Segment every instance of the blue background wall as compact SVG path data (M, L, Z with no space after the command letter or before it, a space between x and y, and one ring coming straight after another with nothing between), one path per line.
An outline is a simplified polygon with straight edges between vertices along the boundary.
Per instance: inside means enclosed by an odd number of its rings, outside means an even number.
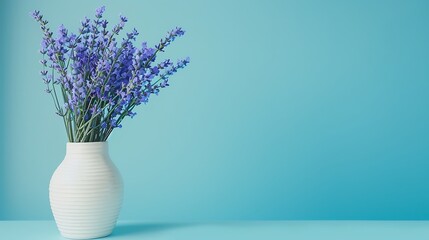
M44 87L39 75L38 51L41 35L37 25L29 16L29 11L40 9L54 28L62 23L75 30L84 16L92 16L97 6L106 5L108 20L115 22L120 12L129 17L128 30L135 26L141 33L139 40L146 39L153 45L171 28L179 25L187 30L187 35L170 46L166 56L177 58L190 55L191 65L175 76L170 87L151 99L150 104L140 108L138 118L125 122L125 126L110 137L111 156L123 174L125 185L125 201L120 218L153 221L267 219L429 219L429 95L429 1L334 1L238 1L223 0L215 1L43 1L26 1L1 2L2 34L1 42L1 118L0 219L52 219L48 199L48 183L53 172L64 156L66 139L61 119L55 116L50 97L43 92Z

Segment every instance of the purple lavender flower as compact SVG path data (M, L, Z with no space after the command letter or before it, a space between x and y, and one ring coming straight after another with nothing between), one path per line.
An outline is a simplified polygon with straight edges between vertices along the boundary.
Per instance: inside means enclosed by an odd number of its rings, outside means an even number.
M185 67L189 62L189 57L179 61L175 64L169 59L157 62L157 53L161 52L177 38L184 35L184 29L177 27L168 32L166 37L153 47L149 47L145 41L138 48L134 43L139 32L135 29L126 34L122 41L118 41L119 35L128 21L126 17L121 15L119 23L113 26L112 30L108 31L108 21L102 18L106 8L103 6L95 10L95 19L84 18L77 34L71 33L61 24L56 35L48 28L48 23L38 11L31 12L32 17L38 22L43 33L40 52L42 56L40 63L43 69L41 71L42 79L46 85L46 92L51 95L58 115L63 117L68 137L70 142L106 141L113 129L122 127L121 123L127 116L132 118L137 114L132 110L142 103L146 104L152 94L158 94L161 88L169 86L169 78L180 69Z
M96 16L95 14L96 18L102 18L102 16L105 10L105 6L101 6L101 7L96 9Z
M120 18L122 22L127 22L128 21L127 17L121 15Z
M182 28L178 27L176 27L176 28L170 31L164 39L161 39L160 43L155 47L160 51L164 51L164 48L167 46L177 38L175 37L178 37L183 36L185 32Z

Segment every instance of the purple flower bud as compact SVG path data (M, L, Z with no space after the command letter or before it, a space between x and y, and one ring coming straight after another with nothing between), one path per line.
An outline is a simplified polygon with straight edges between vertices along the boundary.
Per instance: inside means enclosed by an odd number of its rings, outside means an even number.
M127 22L128 21L127 17L120 15L120 18L122 22Z
M101 7L96 9L96 15L94 15L98 18L101 18L105 10L105 6L101 6Z
M35 10L31 13L33 15L31 16L35 19L38 19L40 12L40 11Z
M101 25L103 28L107 28L108 22L107 20L103 20L101 21Z

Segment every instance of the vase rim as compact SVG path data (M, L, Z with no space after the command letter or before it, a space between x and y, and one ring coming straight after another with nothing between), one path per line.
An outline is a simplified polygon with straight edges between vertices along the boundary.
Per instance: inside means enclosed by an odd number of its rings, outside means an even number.
M98 153L107 152L108 146L108 142L106 141L104 142L67 142L66 147L67 154L68 153Z
M104 141L100 142L67 142L67 145L92 145L90 144L94 145L107 144L108 144L108 141Z

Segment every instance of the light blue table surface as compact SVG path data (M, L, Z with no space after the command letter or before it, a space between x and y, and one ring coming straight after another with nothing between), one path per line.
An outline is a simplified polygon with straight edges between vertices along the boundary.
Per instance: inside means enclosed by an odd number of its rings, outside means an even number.
M149 239L153 240L170 239L184 239L188 240L197 239L235 239L294 239L299 240L316 239L345 240L366 239L364 240L375 239L379 240L386 239L391 240L402 239L410 240L429 239L429 221L264 221L256 222L252 221L230 222L196 223L150 223L124 221L119 222L113 234L103 239ZM0 239L9 240L42 240L64 239L57 230L54 221L0 221Z

